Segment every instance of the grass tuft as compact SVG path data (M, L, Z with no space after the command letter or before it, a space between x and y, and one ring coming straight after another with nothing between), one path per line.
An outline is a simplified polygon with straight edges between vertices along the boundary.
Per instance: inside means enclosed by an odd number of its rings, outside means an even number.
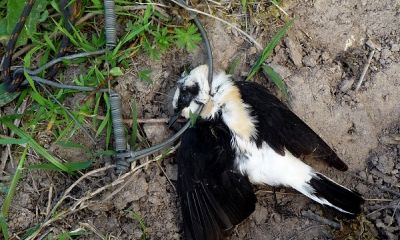
M254 76L262 67L262 66L267 58L270 57L273 52L273 51L282 39L294 21L294 19L292 19L285 23L285 25L273 36L271 40L263 50L261 54L256 61L254 65L253 65L247 78L247 80L251 80Z

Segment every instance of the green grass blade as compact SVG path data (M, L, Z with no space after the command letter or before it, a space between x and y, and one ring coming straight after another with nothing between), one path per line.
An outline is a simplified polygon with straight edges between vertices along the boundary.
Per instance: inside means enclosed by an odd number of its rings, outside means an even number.
M15 92L11 93L7 91L4 83L1 83L0 86L0 108L6 105L11 102L15 99L20 95L20 92Z
M247 12L247 0L241 0L242 12L242 13L246 14Z
M111 140L112 130L112 125L110 120L110 124L107 125L106 134L106 149L108 150Z
M92 165L92 161L84 161L80 162L73 162L65 163L64 165L71 171L76 171L83 170L88 168ZM41 163L37 164L33 164L28 167L28 169L35 170L41 169L44 170L48 170L61 171L59 168L54 165L50 163Z
M22 130L20 129L10 122L4 120L3 124L13 131L16 135L17 134L20 138L27 139L30 145L37 153L56 166L61 170L67 172L71 172L68 168L68 167L64 165L61 161L50 154L41 146L30 136Z
M143 219L139 214L132 210L128 210L128 213L130 213L133 219L137 221L141 229L143 234L142 234L141 238L142 240L146 240L147 238L147 233L146 235L147 230L146 229L146 225Z
M285 96L285 97L287 100L289 95L288 93L288 89L285 83L280 75L271 67L265 64L263 64L262 67L263 71L273 82L278 88Z
M18 139L12 138L0 138L0 145L16 144L20 145L25 144L29 141L28 140L23 138Z
M131 41L134 37L138 35L147 29L150 23L149 23L147 24L146 24L137 29L126 34L122 39L117 45L114 49L112 53L112 56L116 56L122 46L129 41Z
M264 49L262 53L259 57L256 62L251 69L249 74L247 78L247 80L251 80L254 76L260 69L267 58L272 54L274 49L279 43L288 30L291 25L293 24L294 20L295 19L289 20L291 21L286 22L284 26L275 34L271 40Z
M29 147L30 146L26 146L19 161L17 168L13 177L10 185L9 190L5 198L1 208L1 213L4 218L7 218L8 216L9 209L13 198L14 197L16 188L19 181L20 180L23 168L26 158L27 151Z
M4 240L8 240L9 238L8 226L5 218L1 213L0 216L0 222L1 234L3 235L0 235L1 236L3 237Z
M26 233L22 235L22 239L25 239L29 237L33 234L39 229L40 225L36 225L32 227L31 227L24 232Z
M195 126L196 123L198 119L199 115L195 113L191 113L193 112L191 110L189 113L189 116L192 128L194 126Z
M59 145L65 148L74 149L85 149L85 146L83 144L67 141L59 141L58 140L57 145Z
M107 125L110 119L110 115L109 112L107 112L98 129L95 136L98 137L102 132Z
M53 43L48 34L48 32L45 32L43 36L46 43L49 48L52 49L53 52L56 52L57 51L56 48Z

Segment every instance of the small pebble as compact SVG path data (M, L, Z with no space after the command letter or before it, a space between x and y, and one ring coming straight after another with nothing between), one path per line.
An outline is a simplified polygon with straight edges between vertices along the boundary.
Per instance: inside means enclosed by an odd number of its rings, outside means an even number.
M305 66L310 67L315 67L317 64L316 60L312 57L308 55L304 57L302 61Z
M392 44L391 46L391 50L392 52L396 52L400 51L400 44Z
M389 174L393 169L395 165L393 160L392 159L387 157L386 155L383 155L379 157L379 161L377 162L376 166L378 170L385 174Z
M365 171L363 171L359 173L359 176L364 179L367 179L367 175Z
M372 175L369 175L368 178L368 182L373 183L374 183L374 181Z
M373 49L377 49L379 52L381 49L381 48L380 44L379 44L375 42L370 39L366 42L366 45Z
M351 89L352 86L354 82L354 78L349 78L351 79L344 79L340 85L339 89L340 89L341 92L346 92L350 89Z
M382 220L378 219L375 224L377 228L381 228L385 227L384 222L383 224Z
M293 41L291 38L287 37L286 39L285 37L285 44L287 47L289 55L293 62L297 67L301 67L302 65L302 51L301 47L298 43L298 42Z
M391 55L392 54L390 50L388 48L384 48L381 53L381 59L385 59L384 60L388 59Z
M387 226L388 225L393 221L393 219L390 215L386 215L384 218L384 222Z
M326 61L330 59L330 56L328 52L326 51L324 51L323 53L322 51L321 58L323 61Z

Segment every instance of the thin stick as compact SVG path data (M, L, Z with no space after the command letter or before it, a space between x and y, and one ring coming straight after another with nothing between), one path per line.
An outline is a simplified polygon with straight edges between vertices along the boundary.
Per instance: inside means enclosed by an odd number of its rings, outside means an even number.
M108 169L115 167L115 165L109 165L104 167L90 171L83 175L68 188L64 193L58 202L56 203L51 212L51 214L47 215L47 219L50 216L54 215L54 214L57 209L61 204L67 197L68 195L76 185L77 185L82 181L90 176L100 172L105 171Z
M375 52L375 49L373 49L370 53L366 64L365 65L359 80L358 81L357 86L356 84L355 91L357 92L361 86L362 83L364 79L369 67Z
M166 156L161 154L153 159L142 164L134 168L134 169L127 173L123 175L116 180L112 183L114 186L118 184L122 181L127 177L134 174L139 169L148 166L150 163L159 161L161 159ZM120 187L104 198L103 198L102 202L107 201L109 200L119 192L121 191L123 187ZM175 145L177 146L172 147L168 153L165 153L168 155L172 153L177 149L179 145ZM129 182L130 180L126 181ZM125 182L124 187L126 184ZM104 186L107 187L107 186L108 185Z
M393 213L391 217L391 220L389 225L390 227L393 223L394 217L397 211L400 204L400 201L399 201L394 209Z
M165 176L167 180L171 186L174 190L175 193L176 191L176 189L174 185L170 179L167 174L164 170L159 162L157 162L158 167L159 167Z
M287 16L289 16L287 12L278 5L274 2L276 1L269 1L283 13Z
M301 212L302 216L303 216L307 218L330 226L336 229L341 229L341 227L340 223L336 222L320 216L316 214L311 212L312 211L303 211Z
M83 227L88 229L98 236L101 240L106 240L107 238L101 233L100 232L92 223L88 222L86 223L79 223L79 225L81 225Z
M400 199L397 199L390 202L390 203L386 205L370 206L367 208L370 210L382 210L388 208L394 208L400 203Z
M393 199L378 199L374 198L372 199L364 198L365 201L371 201L386 202L390 202L395 200Z
M262 50L263 49L261 45L252 37L244 31L230 23L225 20L207 13L201 11L193 8L188 7L174 0L169 0L172 2L189 11L203 15L207 16L222 22L233 28L245 36L255 45L258 50Z
M48 201L46 211L46 216L48 216L49 212L50 214L51 208L52 199L53 191L53 185L51 185L49 189L48 197Z

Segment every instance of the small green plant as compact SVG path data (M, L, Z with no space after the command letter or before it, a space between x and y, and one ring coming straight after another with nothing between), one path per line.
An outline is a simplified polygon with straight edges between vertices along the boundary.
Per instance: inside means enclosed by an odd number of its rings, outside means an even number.
M148 83L149 83L153 82L151 80L151 72L153 72L149 69L142 69L144 70L140 70L138 73L138 75L139 79Z
M241 0L242 13L245 14L247 13L247 0Z
M190 51L196 48L197 44L201 41L201 36L197 31L196 25L190 24L188 28L186 29L180 28L176 28L175 31L176 36L175 34L176 45L181 48L184 48Z
M78 92L74 90L69 90L46 87L36 83L30 76L26 75L29 86L19 93L15 94L5 94L5 89L0 86L0 106L16 99L16 109L25 101L29 103L27 109L20 115L11 115L0 118L0 123L10 131L15 133L15 137L0 139L0 144L11 144L18 148L25 147L25 151L20 160L18 167L10 184L0 186L7 191L0 218L0 226L4 239L8 238L7 214L18 182L23 179L21 173L23 169L51 171L61 171L68 174L79 174L78 171L90 168L93 159L103 155L112 156L114 152L108 149L111 144L112 126L110 106L108 93L96 90L86 95L85 99L79 99L67 107L62 104L67 100L71 101ZM115 78L123 76L127 68L131 66L136 54L145 54L154 60L161 59L164 52L176 46L191 51L200 43L201 38L195 25L176 26L174 21L166 14L149 4L142 10L128 10L137 3L116 0L116 8L119 22L126 26L124 34L120 37L116 47L107 51L106 55L70 60L64 60L60 65L59 74L52 80L82 86L90 86L97 89L112 88L116 82ZM50 61L60 48L59 38L61 34L67 36L71 43L73 51L94 51L105 47L105 34L98 22L89 18L85 20L87 24L74 24L73 28L69 31L65 29L64 24L57 0L37 0L21 34L15 52L21 49L21 45L27 45L29 50L23 57L23 66L28 69L34 69ZM88 160L80 162L65 162L56 157L40 144L37 136L45 131L51 137L51 143L67 148L82 148L82 146L74 143L73 138L79 130L83 132L86 127L88 137L105 139L105 150L96 152L88 151ZM0 2L0 42L8 39L26 2L9 0ZM103 14L103 2L99 0L84 0L82 12L88 15ZM136 104L132 104L132 111L133 119L131 140L133 148L137 147L140 143L137 119L138 115ZM29 150L35 152L46 161L36 164L24 164ZM143 81L151 83L151 69L141 69L138 73L138 78ZM76 78L63 74L62 69L66 66L71 66L76 69ZM37 233L40 224L25 231L24 236L29 237ZM54 237L58 239L69 239L73 237L69 231ZM144 222L138 220L143 230L143 239L147 239ZM22 120L20 125L14 125L14 119ZM38 76L46 78L46 70ZM77 1L71 1L70 6ZM13 62L14 65L21 62ZM5 52L1 49L0 54Z
M7 219L8 217L9 209L11 205L12 201L13 198L15 194L16 188L21 178L24 165L26 159L26 155L29 148L28 144L24 150L20 159L16 170L11 182L8 193L7 194L1 207L1 214L0 216L1 220ZM2 228L4 228L3 224L2 223Z
M160 31L153 32L153 34L158 45L160 49L161 50L163 51L169 48L172 40L172 37L170 33L169 35L168 29L167 27L163 27Z
M274 50L286 33L295 20L293 19L285 23L285 24L272 38L256 61L254 65L253 65L247 78L247 80L251 80L261 68L265 74L269 77L278 88L284 94L286 98L289 98L287 87L281 76L271 67L266 64L265 61L268 57L270 57Z
M141 239L143 240L147 240L148 238L147 239L146 227L145 223L143 219L139 214L132 210L128 210L128 212L131 216L133 219L137 221L140 227L143 234L142 233Z
M254 65L253 65L247 78L247 80L251 80L254 76L261 68L267 58L270 57L274 50L284 36L291 25L292 25L294 21L293 19L287 22L286 22L284 26L273 36L271 40L264 49L263 51L256 61Z
M64 232L56 236L50 238L53 239L61 240L65 240L80 239L78 238L87 234L87 233L84 229L80 228L79 229L72 231L70 231Z
M189 113L190 122L192 127L195 126L196 123L199 117L199 115L195 113L191 113L193 112L191 110Z

